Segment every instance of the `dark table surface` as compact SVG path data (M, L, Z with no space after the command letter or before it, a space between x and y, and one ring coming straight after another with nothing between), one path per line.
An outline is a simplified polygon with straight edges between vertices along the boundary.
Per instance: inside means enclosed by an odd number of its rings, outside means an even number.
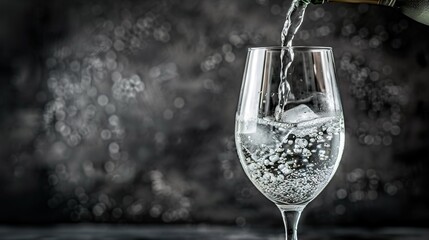
M99 240L158 240L176 239L174 240L195 239L213 240L216 239L229 239L240 240L238 239L257 240L261 239L268 240L279 240L284 239L282 229L242 228L235 227L205 226L201 225L197 226L150 226L144 225L140 226L106 225L59 225L61 226L41 227L26 227L0 226L0 240ZM300 231L299 238L301 240L367 240L429 240L429 229L415 228L386 228L374 230L370 230L357 228L316 228L305 227Z

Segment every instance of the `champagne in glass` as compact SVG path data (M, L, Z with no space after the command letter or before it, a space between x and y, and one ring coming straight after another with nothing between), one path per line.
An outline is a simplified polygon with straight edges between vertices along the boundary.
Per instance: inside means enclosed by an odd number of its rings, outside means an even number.
M330 48L320 47L296 47L292 49L276 47L268 48L253 48L249 49L236 118L236 126L235 137L239 158L244 171L251 181L264 195L278 206L282 213L286 229L287 239L297 240L296 232L299 216L306 205L320 193L332 178L338 166L342 155L344 144L344 124L341 104L335 77L333 56ZM282 80L279 73L282 69L280 56L283 51L293 51L295 55L294 61L290 65L288 72L288 81L291 87L288 100L280 117L276 109L278 105L278 87Z

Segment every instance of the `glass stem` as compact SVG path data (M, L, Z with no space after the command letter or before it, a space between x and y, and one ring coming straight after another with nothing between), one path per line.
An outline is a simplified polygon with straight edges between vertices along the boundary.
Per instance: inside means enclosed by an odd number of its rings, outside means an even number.
M277 205L280 210L283 218L285 229L286 236L286 240L297 240L297 227L301 213L305 206L291 205Z

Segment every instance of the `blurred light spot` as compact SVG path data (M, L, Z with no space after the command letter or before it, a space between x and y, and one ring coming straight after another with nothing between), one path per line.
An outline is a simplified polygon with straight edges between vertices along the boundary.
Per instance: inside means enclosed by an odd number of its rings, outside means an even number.
M109 144L109 152L113 154L118 153L120 148L118 144L115 142L113 142Z
M113 126L118 126L119 124L119 120L118 116L114 115L113 115L109 117L109 124Z
M100 106L104 106L108 104L109 100L107 96L105 95L100 95L97 100L97 101Z
M149 212L151 216L155 218L160 216L160 215L162 212L162 207L159 205L156 205L152 206Z
M235 54L231 52L229 52L225 54L225 61L230 63L233 62L234 62L235 58Z
M372 145L374 142L374 137L370 135L366 135L368 136L365 136L364 141L364 143L368 145Z
M365 193L363 191L359 190L352 192L349 196L350 201L353 202L360 201L364 199L365 195Z
M401 130L400 127L395 125L396 126L392 126L391 130L390 130L393 136L394 135L399 135Z
M384 187L385 192L390 195L392 196L395 195L398 191L397 185L396 187L395 185L390 183L386 183Z
M105 163L104 167L106 171L107 172L109 173L113 171L115 167L115 164L111 161L109 161Z
M124 42L121 40L117 40L113 43L115 44L113 45L116 51L120 51L119 52L124 50L125 46Z
M119 26L115 28L114 33L116 37L124 37L125 35L125 28L121 26Z
M93 214L98 217L102 215L104 213L105 209L105 207L103 203L99 203L95 205L92 210Z
M143 211L143 207L141 203L136 203L132 205L131 208L131 212L133 215L137 215L142 213Z
M102 139L105 140L109 140L112 136L112 134L110 130L106 129L105 129L101 131L101 135L100 133Z
M178 97L174 99L174 105L175 107L180 109L184 107L185 103L184 99L180 97Z
M344 189L339 189L338 191L337 189L336 195L338 199L345 199L347 196L347 191Z

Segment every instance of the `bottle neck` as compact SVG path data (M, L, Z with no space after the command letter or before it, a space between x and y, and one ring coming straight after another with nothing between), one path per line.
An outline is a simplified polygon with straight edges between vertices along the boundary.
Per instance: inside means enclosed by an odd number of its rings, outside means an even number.
M318 4L323 3L330 2L349 3L358 3L371 4L388 6L392 7L395 5L396 1L397 0L313 0L310 2Z

